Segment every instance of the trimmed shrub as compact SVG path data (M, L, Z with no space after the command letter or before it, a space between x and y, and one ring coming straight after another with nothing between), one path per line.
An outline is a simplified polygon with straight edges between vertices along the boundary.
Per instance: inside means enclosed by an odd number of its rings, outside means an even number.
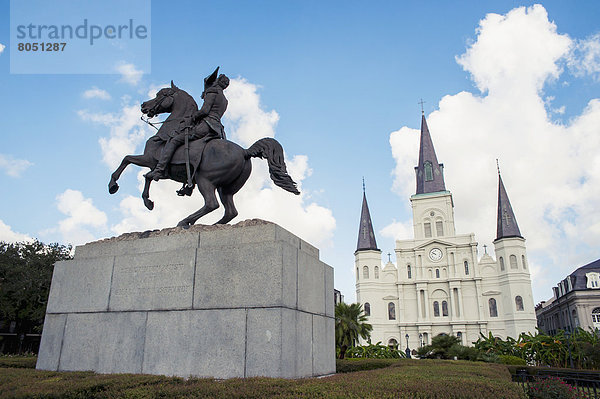
M0 356L0 367L17 368L35 368L37 360L37 356L33 355L29 356L20 356L7 355L3 356Z
M527 364L525 360L516 356L508 355L500 355L499 357L500 363L510 365L523 365L523 366L527 365Z
M397 362L397 360L391 359L336 359L336 373L344 373L384 368L388 367Z

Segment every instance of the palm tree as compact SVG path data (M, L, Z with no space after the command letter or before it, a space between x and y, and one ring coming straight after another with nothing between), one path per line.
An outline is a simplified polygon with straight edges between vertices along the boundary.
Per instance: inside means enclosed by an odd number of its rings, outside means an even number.
M358 303L348 304L341 302L335 306L335 324L336 344L340 349L340 359L343 359L348 348L354 346L354 342L358 340L359 336L364 339L368 339L372 330L372 325L367 323L367 316L363 313L362 305Z

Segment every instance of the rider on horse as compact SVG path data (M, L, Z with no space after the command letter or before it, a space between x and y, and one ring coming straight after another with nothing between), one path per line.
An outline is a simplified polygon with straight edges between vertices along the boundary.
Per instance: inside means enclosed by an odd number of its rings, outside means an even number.
M146 178L157 180L168 177L166 168L174 153L178 147L185 143L187 133L189 141L201 139L203 144L202 149L210 140L217 139L225 139L225 134L221 119L227 108L228 102L224 95L223 90L229 86L229 78L223 74L217 76L219 68L217 68L211 75L204 79L204 91L201 97L205 100L201 108L192 115L191 123L184 123L180 129L172 132L171 136L163 149L157 165L152 171L145 175ZM184 132L186 129L190 129L189 133Z

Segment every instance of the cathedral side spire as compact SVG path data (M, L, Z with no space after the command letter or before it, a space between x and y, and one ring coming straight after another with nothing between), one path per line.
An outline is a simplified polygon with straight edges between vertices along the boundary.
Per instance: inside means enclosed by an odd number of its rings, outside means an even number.
M443 164L439 164L436 155L431 137L424 114L422 116L420 143L419 156L419 165L415 167L417 184L416 185L416 194L421 194L446 191L443 174Z
M369 210L367 202L364 184L364 179L363 182L363 198L360 222L358 240L357 247L357 251L364 250L378 250L375 237Z
M522 238L515 216L513 211L505 188L501 177L499 167L498 169L498 176L499 180L498 193L497 222L497 235L496 240L499 240L503 238L516 237Z

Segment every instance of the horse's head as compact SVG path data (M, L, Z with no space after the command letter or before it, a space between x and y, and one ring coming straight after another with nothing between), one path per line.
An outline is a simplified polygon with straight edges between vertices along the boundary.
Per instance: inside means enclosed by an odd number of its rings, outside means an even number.
M141 112L151 118L157 115L165 112L170 113L174 111L175 104L177 95L185 92L174 85L173 81L171 81L171 87L163 88L158 91L154 99L148 100L141 104Z

